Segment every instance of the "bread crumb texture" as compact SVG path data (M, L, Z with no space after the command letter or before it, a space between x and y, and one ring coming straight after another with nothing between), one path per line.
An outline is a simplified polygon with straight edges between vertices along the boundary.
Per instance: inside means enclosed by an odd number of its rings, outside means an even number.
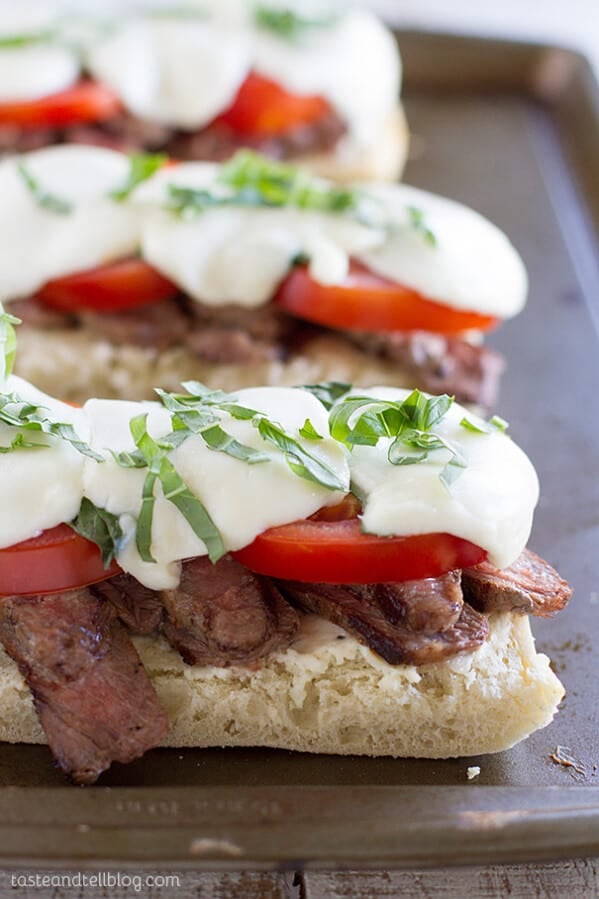
M117 346L96 338L91 330L84 327L77 330L62 330L44 331L25 327L20 331L15 373L50 394L71 402L82 403L91 396L131 400L156 399L154 388L158 386L168 391L178 391L183 380L198 380L210 387L231 391L250 385L287 386L333 380L364 386L383 384L408 387L413 377L402 373L398 364L368 354L333 335L323 335L312 340L298 353L283 361L270 361L248 364L213 364L202 361L186 346L161 351L129 345Z
M135 643L171 722L165 745L174 747L257 746L290 749L315 753L434 758L475 755L503 751L550 722L564 691L544 655L536 653L527 617L506 613L491 618L491 638L475 653L459 656L441 665L391 667L341 631L313 616L307 617L296 643L285 652L272 656L263 667L219 669L187 666L162 638L135 638ZM12 660L0 652L0 740L15 742L45 742L29 693Z

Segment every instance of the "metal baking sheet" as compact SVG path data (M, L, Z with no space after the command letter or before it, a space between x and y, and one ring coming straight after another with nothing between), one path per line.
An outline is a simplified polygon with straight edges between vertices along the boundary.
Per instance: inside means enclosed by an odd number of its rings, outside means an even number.
M68 788L43 747L0 746L0 865L96 866L100 863L216 868L368 866L373 867L527 861L599 854L599 471L599 277L597 236L599 229L599 94L586 61L564 49L411 32L400 36L406 71L405 101L414 139L406 180L473 205L504 229L524 255L531 277L531 297L525 312L490 339L510 359L499 410L511 423L511 432L534 459L544 488L530 545L559 568L576 589L569 609L552 622L534 622L539 646L551 656L568 693L556 722L513 750L493 757L445 761L392 760L316 757L269 751L154 751L133 766L112 768L95 788ZM558 747L566 748L577 766L563 767L550 758ZM480 777L468 782L466 768L479 764Z

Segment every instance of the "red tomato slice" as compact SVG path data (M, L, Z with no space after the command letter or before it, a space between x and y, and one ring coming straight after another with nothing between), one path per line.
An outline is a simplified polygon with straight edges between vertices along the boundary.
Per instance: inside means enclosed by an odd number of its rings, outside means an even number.
M457 334L471 329L488 330L497 324L497 317L458 310L426 298L412 289L380 277L357 262L352 262L347 279L340 285L323 285L312 279L306 266L297 266L283 282L276 295L276 302L285 309L298 317L330 327L368 331L411 331L420 330L446 334Z
M116 563L105 569L98 546L79 535L65 523L45 531L39 536L0 550L0 595L29 595L52 593L88 585L118 574L120 569Z
M14 126L23 129L55 128L89 122L101 121L111 118L119 113L122 107L119 98L106 86L90 81L82 81L60 92L34 100L9 102L0 103L0 126Z
M451 570L473 566L486 558L486 551L463 539L444 533L437 533L405 537L383 537L363 533L358 518L337 521L325 520L305 520L267 530L256 538L252 544L233 554L238 561L257 573L283 579L314 583L354 584L385 583L436 577Z
M50 307L63 311L92 310L98 312L110 312L121 311L168 299L178 294L179 289L143 260L132 258L49 281L37 294L38 298Z
M254 73L250 73L242 84L233 104L227 111L218 117L218 122L223 122L240 134L258 136L272 136L285 133L300 125L309 125L322 119L330 110L330 106L324 98L314 95L297 95L290 93L273 81Z

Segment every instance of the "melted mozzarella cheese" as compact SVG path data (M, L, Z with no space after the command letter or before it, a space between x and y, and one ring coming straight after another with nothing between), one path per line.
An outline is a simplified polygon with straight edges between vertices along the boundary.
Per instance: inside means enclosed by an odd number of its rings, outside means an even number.
M487 550L491 562L499 568L511 565L524 549L530 533L534 508L538 500L539 487L535 470L525 453L507 436L500 432L485 434L474 433L459 425L464 416L480 427L485 425L481 420L455 403L434 430L462 453L468 464L448 491L439 478L439 474L451 456L444 450L432 451L426 463L393 467L387 459L390 439L381 440L376 447L356 446L350 460L352 482L363 501L363 526L366 531L381 535L415 535L429 533L448 533L467 540ZM404 399L410 391L384 387L359 391L363 395L396 401Z
M139 220L137 210L129 204L112 200L109 193L122 187L128 179L130 167L127 156L107 149L72 145L47 148L21 157L9 158L0 163L0 245L11 250L4 252L0 269L0 300L9 300L34 293L50 279L95 267L132 254L136 251L139 240ZM37 183L39 190L69 204L73 208L63 215L42 206L19 172L20 164Z
M315 28L308 39L295 43L280 39L265 29L254 28L254 67L256 71L281 85L291 92L300 95L318 95L326 98L348 126L351 143L367 146L372 144L381 134L398 101L401 85L401 63L396 44L390 32L369 12L362 10L351 10L341 17L335 26Z
M0 506L0 547L4 548L34 536L44 530L73 519L78 513L82 498L84 457L65 441L34 431L21 431L24 440L44 446L38 449L26 449L0 454L0 482L2 486L2 500ZM2 388L3 392L16 394L27 401L46 408L52 420L71 424L84 441L87 437L87 422L83 412L48 396L16 376L11 376ZM10 446L18 433L14 428L0 423L0 446Z
M528 286L526 270L521 258L503 232L477 212L455 201L404 185L391 186L373 185L367 187L369 194L378 199L390 220L396 223L395 232L376 248L360 256L361 261L378 274L412 288L425 296L458 309L505 317L516 315L525 304ZM431 231L434 243L409 223L409 209L417 210L425 227Z
M395 41L388 30L367 11L347 11L329 26L312 28L298 41L283 38L254 24L250 4L212 3L198 5L205 10L206 18L189 17L173 18L150 16L127 20L88 49L85 65L94 76L111 86L129 110L140 117L187 129L201 128L230 106L251 69L277 82L292 93L323 96L346 122L352 144L368 145L378 138L397 104L401 85L401 66Z
M485 423L455 403L434 430L465 457L466 467L448 491L438 477L450 456L446 450L432 451L427 461L407 466L392 466L387 459L389 440L381 440L376 447L356 446L350 455L330 437L315 442L299 437L299 430L307 418L322 436L328 433L328 412L311 394L296 388L252 388L238 391L236 401L277 421L344 482L341 494L293 474L280 451L264 441L250 422L235 420L223 412L221 426L240 443L269 454L269 461L250 464L209 448L200 436L191 435L168 455L185 484L204 505L220 533L226 550L241 549L266 529L308 517L323 506L335 504L352 483L363 501L363 530L374 534L406 536L442 532L466 539L486 550L492 563L500 568L513 563L526 545L539 492L536 473L527 456L501 432L475 433L459 425L464 415L481 428ZM182 559L207 554L206 547L182 514L156 488L151 547L154 563L141 560L134 539L147 469L121 468L110 452L134 451L129 421L146 412L148 432L155 440L172 431L171 415L160 404L91 399L81 411L51 398L13 375L4 388L48 409L51 420L71 423L80 437L106 459L102 463L81 455L66 441L30 431L22 436L45 447L0 453L0 478L3 500L0 510L0 547L10 546L76 516L83 496L119 518L124 537L116 551L121 567L151 589L168 589L177 586ZM409 391L382 387L359 392L380 399L403 400ZM0 424L0 446L11 446L17 431Z
M250 307L267 303L299 254L309 257L311 276L322 284L342 283L352 256L379 274L414 289L429 298L458 309L508 317L520 311L527 296L527 275L521 259L504 234L481 215L458 203L403 185L362 186L380 225L365 226L349 216L286 208L273 209L229 207L209 210L186 218L167 210L169 185L219 192L217 165L190 162L171 170L162 170L136 192L136 200L143 208L142 254L150 263L197 300L213 306L235 302ZM434 245L410 223L409 208L417 209L434 236Z
M5 103L35 100L66 89L78 80L80 72L80 62L75 52L66 46L60 46L50 41L0 47L0 101ZM19 2L15 4L0 4L0 39L23 38L40 34L54 27L57 13L56 5L52 6Z
M111 87L130 111L139 117L182 128L196 128L206 124L231 105L249 69L250 51L248 39L240 34L226 30L217 23L192 19L182 21L158 18L131 20L88 50L87 65L93 76Z
M301 253L310 255L313 273L329 284L343 279L347 272L349 256L375 244L381 233L342 216L327 215L285 208L274 209L229 207L211 210L192 217L179 216L165 209L169 185L214 190L219 170L218 166L202 163L185 163L172 170L161 171L136 192L136 200L143 209L142 252L145 259L176 283L192 297L209 305L236 303L247 306L261 305L271 300L278 285L291 267L293 259Z
M0 48L0 102L7 103L36 100L62 91L76 83L79 79L80 67L76 54L65 48L40 43L35 45L9 48Z
M309 516L322 506L337 503L342 495L299 477L290 470L282 454L264 441L250 422L233 420L227 416L223 424L227 432L247 446L269 452L270 461L251 465L208 448L200 436L191 436L170 454L171 461L192 492L202 501L220 532L227 550L236 550L248 544L265 529ZM154 510L151 551L156 563L143 562L135 546L135 528L141 505L142 488L146 471L120 468L112 458L101 464L90 461L85 470L85 495L94 503L119 517L124 536L117 558L122 567L152 589L173 588L179 581L181 559L206 554L206 548L179 511L158 492ZM84 407L91 426L91 444L100 454L108 446L117 451L135 449L129 431L129 420L142 411L148 412L148 432L156 438L171 431L170 416L159 404L140 404L92 399ZM327 414L321 404L307 392L288 388L254 388L236 392L237 403L264 413L295 436L308 417L320 434L327 434ZM331 467L350 489L346 453L333 440L309 441L299 438L306 449Z

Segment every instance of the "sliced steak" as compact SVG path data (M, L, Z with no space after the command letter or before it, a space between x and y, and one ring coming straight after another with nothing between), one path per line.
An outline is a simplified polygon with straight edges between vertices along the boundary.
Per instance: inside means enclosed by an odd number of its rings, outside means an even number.
M82 325L87 328L99 339L104 339L116 345L131 345L151 348L160 352L170 347L179 345L184 342L189 329L189 322L176 298L153 303L149 303L137 308L114 313L79 312L79 319Z
M463 570L463 588L466 599L476 608L485 612L506 611L514 611L544 617L550 616L564 607L572 595L572 591L567 583L552 566L530 550L525 550L511 566L499 570L486 561L475 567Z
M405 664L422 665L441 661L462 652L472 652L482 644L488 635L488 620L466 604L461 605L455 596L459 587L455 577L446 575L440 578L396 584L368 585L346 585L310 584L286 581L277 582L284 596L306 611L316 613L343 628L392 665ZM418 610L417 605L422 599L424 609Z
M472 344L462 339L426 332L410 332L369 333L352 331L347 333L350 340L366 351L398 363L399 367L408 374L413 374L422 388L433 394L446 393L456 396L459 402L474 403L485 408L492 408L496 401L500 378L505 366L502 356L488 347Z
M94 595L109 602L118 617L129 631L137 635L149 635L158 630L163 616L163 606L158 593L146 587L129 574L121 574L93 585L89 589Z
M212 564L207 557L200 557L186 563L183 568L181 583L177 589L162 592L161 596L168 616L163 625L164 632L170 642L180 653L186 663L193 665L213 665L221 667L254 662L288 646L296 633L299 623L297 612L283 599L275 585L257 577L230 557L223 558L216 564Z
M21 320L23 327L30 327L42 330L59 330L68 329L76 326L76 317L67 313L53 309L35 297L29 297L10 302L10 312Z
M187 299L186 304L190 318L190 328L186 338L187 344L198 357L208 362L228 364L233 363L249 363L282 358L285 354L285 344L295 330L302 327L272 303L255 308L248 308L233 304L212 307Z
M224 123L215 122L196 132L177 132L164 148L172 157L183 160L203 160L217 162L226 160L241 148L250 148L269 157L279 159L288 159L295 156L332 151L347 131L344 121L333 111L318 121L307 125L299 125L284 134L268 137L254 137L237 133Z
M444 631L456 624L462 612L463 598L460 580L460 571L452 571L440 577L362 587L362 595L366 598L370 595L391 624L406 625L411 631L429 634Z
M0 597L0 641L17 664L33 695L36 710L52 751L60 767L77 783L93 783L114 761L126 763L140 757L149 749L158 745L167 733L168 723L153 687L127 634L115 618L111 606L84 589L65 593L32 597Z

